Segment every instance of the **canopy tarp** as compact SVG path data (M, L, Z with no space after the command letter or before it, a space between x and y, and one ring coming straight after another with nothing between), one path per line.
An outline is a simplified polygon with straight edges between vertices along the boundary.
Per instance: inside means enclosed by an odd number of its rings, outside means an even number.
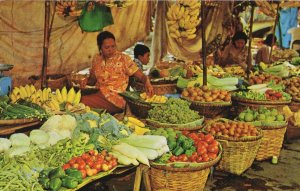
M40 75L42 66L44 31L45 5L45 1L29 0L25 1L15 0L0 1L0 63L14 64L14 69L4 74L12 76L14 85L23 85L28 83L28 77L32 75ZM97 32L90 33L82 32L75 17L63 17L55 14L49 45L48 67L47 74L69 74L73 71L78 71L90 66L92 58L98 51L96 40ZM114 24L103 29L112 32L116 38L118 50L122 51L133 45L138 41L143 41L148 35L150 31L152 1L137 1L132 5L125 8L119 8L113 7L112 12ZM51 13L53 10L54 2L51 5Z

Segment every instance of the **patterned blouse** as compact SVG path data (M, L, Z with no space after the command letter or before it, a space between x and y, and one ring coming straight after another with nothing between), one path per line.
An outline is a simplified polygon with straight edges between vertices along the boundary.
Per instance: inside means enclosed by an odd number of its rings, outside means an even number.
M113 57L106 60L104 60L102 56L98 54L94 57L90 71L90 74L94 76L97 80L96 85L108 101L112 103L116 106L120 108L125 108L125 100L117 93L125 92L128 85L129 80L129 76L132 76L138 69L137 65L132 60L129 56L117 51Z

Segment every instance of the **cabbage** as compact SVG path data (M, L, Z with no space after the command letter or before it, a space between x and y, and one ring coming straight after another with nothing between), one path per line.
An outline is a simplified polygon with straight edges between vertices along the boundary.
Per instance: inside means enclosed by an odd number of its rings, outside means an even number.
M48 144L52 146L53 145L55 145L58 141L63 139L62 136L60 136L57 132L53 131L50 131L46 133L50 136L48 137L50 137L48 141Z
M60 127L62 129L73 131L77 125L77 123L75 117L74 117L70 115L63 115L62 114L61 119L62 117Z
M11 147L11 141L6 138L0 138L0 153L1 153L7 150Z
M11 135L9 139L11 141L11 145L14 147L15 146L30 146L30 139L26 134L22 133L16 133L12 135Z
M14 146L16 147L12 147L6 151L6 153L9 157L18 156L25 155L23 154L27 152L30 151L30 147L28 146Z
M30 133L30 139L34 144L38 145L42 145L47 144L50 136L45 132L46 131L35 129L37 130L32 130Z
M42 125L40 129L46 131L46 132L51 131L54 129L59 128L61 123L62 117L59 115L54 115L52 116Z

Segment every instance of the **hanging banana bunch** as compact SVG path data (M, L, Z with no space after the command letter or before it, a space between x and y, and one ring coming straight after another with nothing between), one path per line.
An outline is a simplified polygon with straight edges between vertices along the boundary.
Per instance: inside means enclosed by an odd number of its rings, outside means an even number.
M276 11L268 1L265 1L255 0L255 2L259 8L264 14L268 16L275 17L276 15Z
M56 8L55 6L56 12L57 14L61 16L67 17L68 16L77 17L81 15L82 9L77 9L76 7L78 2L76 1L78 0L58 0L56 3Z
M112 7L125 8L129 6L130 6L135 3L136 0L106 0L105 5L108 7Z
M188 0L190 1L182 0L177 0L176 2L169 7L167 14L167 22L170 36L175 39L175 40L181 44L183 39L190 40L195 38L196 36L197 27L200 23L201 19L199 18L200 12L200 8L201 4L200 1L196 0Z

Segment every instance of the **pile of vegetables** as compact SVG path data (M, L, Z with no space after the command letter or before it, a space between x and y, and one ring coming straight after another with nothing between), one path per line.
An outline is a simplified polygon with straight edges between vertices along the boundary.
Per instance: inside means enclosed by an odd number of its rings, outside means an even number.
M201 118L197 112L192 110L189 108L190 104L189 102L181 99L175 98L169 98L165 104L162 104L154 106L155 107L148 111L148 117L152 120L154 120L162 123L177 124L183 124L195 121Z

